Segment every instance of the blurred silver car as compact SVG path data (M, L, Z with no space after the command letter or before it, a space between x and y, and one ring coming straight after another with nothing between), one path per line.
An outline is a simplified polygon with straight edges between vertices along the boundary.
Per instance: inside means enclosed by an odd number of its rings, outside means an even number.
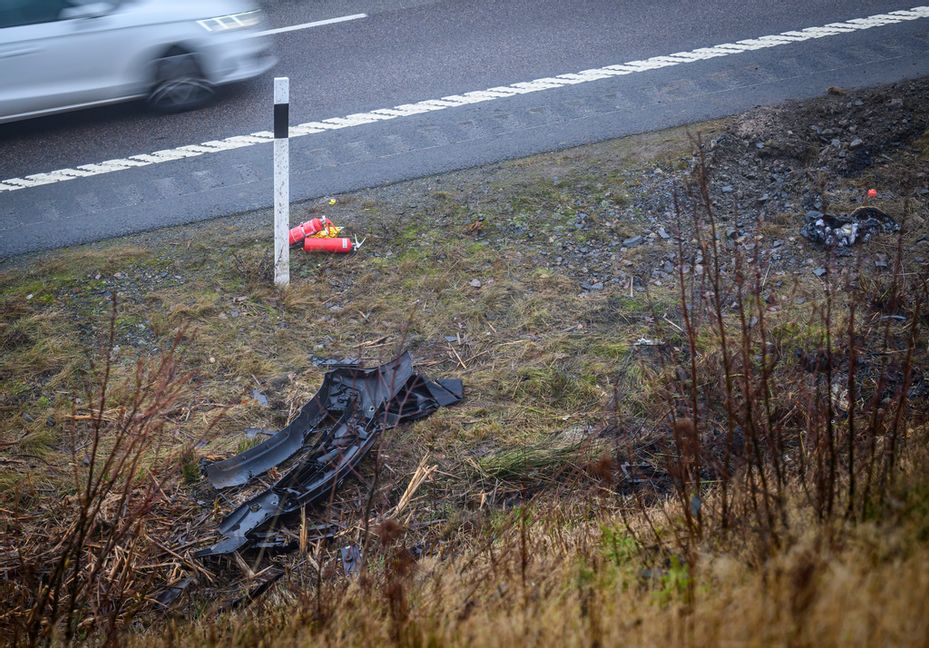
M216 86L252 78L264 73L276 63L268 39L260 34L263 23L262 13L247 0L111 0L104 2L83 0L0 0L0 123L145 97L156 110L174 112L194 108L208 102Z

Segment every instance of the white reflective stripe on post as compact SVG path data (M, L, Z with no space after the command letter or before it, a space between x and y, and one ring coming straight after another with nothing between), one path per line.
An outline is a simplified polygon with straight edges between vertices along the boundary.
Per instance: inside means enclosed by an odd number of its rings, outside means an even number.
M278 286L285 286L289 285L289 158L289 77L276 77L274 81L274 283Z

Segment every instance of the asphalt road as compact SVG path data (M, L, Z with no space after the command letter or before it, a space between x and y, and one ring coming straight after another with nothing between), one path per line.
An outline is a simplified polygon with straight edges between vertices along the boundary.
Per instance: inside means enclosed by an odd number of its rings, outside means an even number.
M513 84L854 19L914 6L885 0L757 2L666 0L655 2L616 0L280 0L265 3L272 28L361 13L367 18L274 35L280 63L267 77L222 91L215 105L196 112L170 116L154 116L138 105L123 105L0 126L0 181L270 130L273 75L291 77L291 124L322 120ZM307 199L729 114L758 105L821 94L828 86L868 86L929 74L929 21L928 17L713 58L524 93L505 92L489 100L291 138L292 200ZM149 230L271 205L272 147L267 143L0 193L0 257Z

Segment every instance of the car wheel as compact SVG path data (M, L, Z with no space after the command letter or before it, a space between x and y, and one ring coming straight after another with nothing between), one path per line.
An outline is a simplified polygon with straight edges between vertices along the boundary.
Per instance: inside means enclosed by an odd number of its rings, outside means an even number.
M147 102L155 109L161 112L179 112L193 109L204 105L212 99L214 92L212 85L204 77L196 58L192 53L175 48L154 62L154 82Z

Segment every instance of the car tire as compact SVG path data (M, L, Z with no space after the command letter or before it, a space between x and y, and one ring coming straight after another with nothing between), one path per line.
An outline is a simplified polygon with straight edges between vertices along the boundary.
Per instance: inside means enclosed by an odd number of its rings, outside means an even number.
M178 48L173 48L153 62L153 83L148 98L148 104L158 112L173 113L195 109L209 103L215 94L212 84L205 78L194 53Z

